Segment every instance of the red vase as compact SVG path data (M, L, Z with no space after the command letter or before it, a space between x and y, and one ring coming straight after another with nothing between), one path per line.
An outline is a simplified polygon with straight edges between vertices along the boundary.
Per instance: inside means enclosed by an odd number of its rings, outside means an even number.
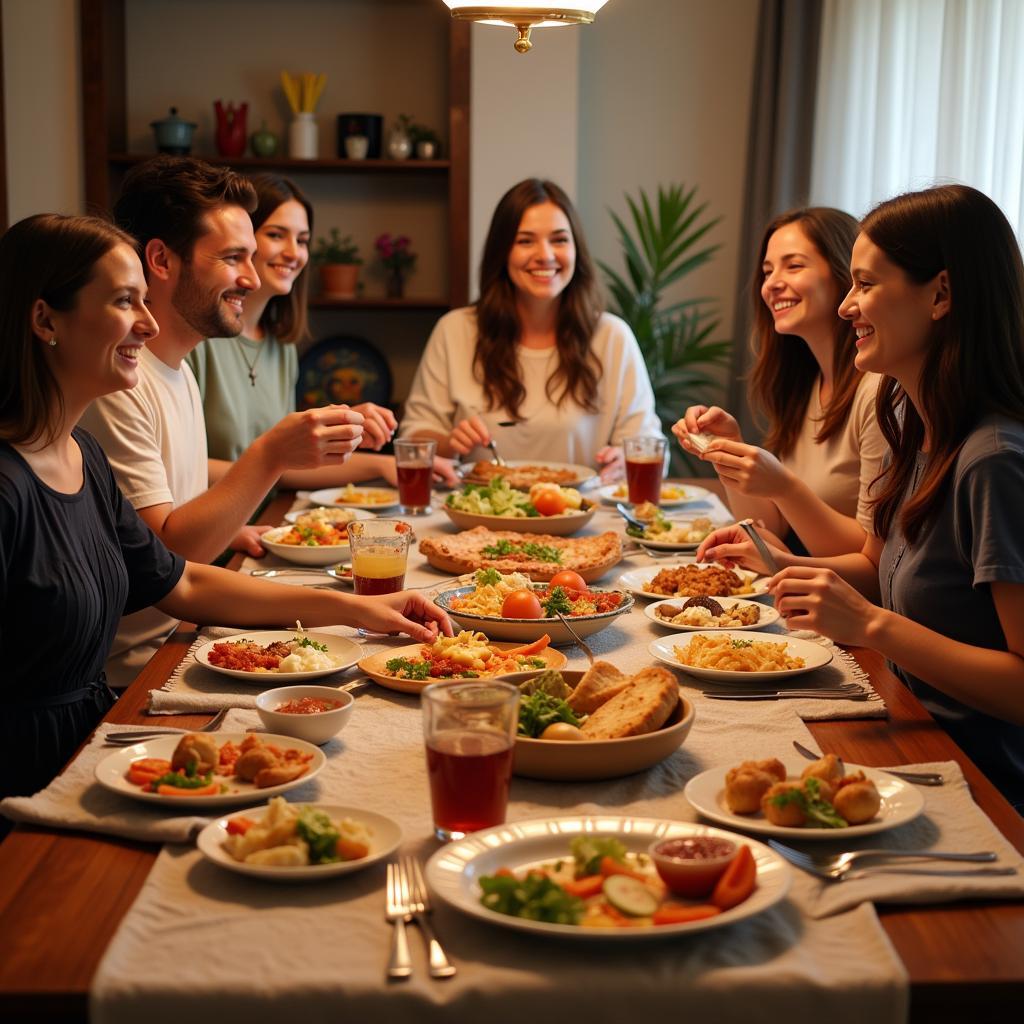
M225 107L219 99L214 105L217 121L216 144L219 155L230 158L241 157L245 152L247 136L246 124L247 110L247 103L241 103L236 107L232 102Z

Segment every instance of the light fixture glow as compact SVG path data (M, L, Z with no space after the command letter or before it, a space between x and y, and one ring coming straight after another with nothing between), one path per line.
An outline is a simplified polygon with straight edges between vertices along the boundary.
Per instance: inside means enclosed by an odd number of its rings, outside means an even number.
M498 0L444 0L454 18L493 25L510 26L516 28L518 35L514 45L517 52L526 53L532 48L530 33L533 28L556 27L577 24L592 24L598 10L603 7L607 0L569 0L565 6L554 0L512 0L505 2Z

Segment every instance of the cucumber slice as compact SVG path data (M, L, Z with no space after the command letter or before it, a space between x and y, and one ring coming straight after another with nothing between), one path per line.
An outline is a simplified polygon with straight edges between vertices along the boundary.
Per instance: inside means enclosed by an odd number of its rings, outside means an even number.
M644 884L636 879L623 875L612 875L605 879L603 885L603 894L612 907L624 914L635 917L652 916L658 907L658 900Z

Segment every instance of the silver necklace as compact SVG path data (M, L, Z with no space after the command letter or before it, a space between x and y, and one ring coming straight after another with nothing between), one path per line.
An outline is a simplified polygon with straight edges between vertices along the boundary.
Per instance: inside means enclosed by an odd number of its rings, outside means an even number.
M258 349L254 359L250 362L246 352L245 346L239 337L235 336L239 349L248 368L248 374L251 386L255 387L257 378L256 365L258 362L263 349L262 343Z

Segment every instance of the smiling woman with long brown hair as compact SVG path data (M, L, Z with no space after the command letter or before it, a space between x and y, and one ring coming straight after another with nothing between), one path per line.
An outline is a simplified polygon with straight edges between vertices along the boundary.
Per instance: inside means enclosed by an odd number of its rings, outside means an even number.
M839 311L856 328L857 367L886 375L878 401L879 423L892 451L874 506L876 533L857 554L815 560L776 553L783 570L772 583L776 604L792 628L811 628L837 641L879 649L965 751L1018 807L1024 807L1024 536L1019 527L1024 502L1024 263L1011 227L995 203L973 188L952 184L900 196L879 205L864 220L852 254L853 284ZM759 564L751 549L732 543L699 554ZM882 607L872 605L861 593L881 583Z
M440 320L429 340L414 381L401 428L402 437L436 438L440 454L486 457L485 447L493 437L506 458L557 460L600 467L605 480L621 476L624 466L621 443L627 435L661 435L651 386L637 342L625 321L604 312L594 267L576 211L564 191L551 181L528 179L511 188L497 204L486 239L480 273L480 297L476 305L451 312Z

